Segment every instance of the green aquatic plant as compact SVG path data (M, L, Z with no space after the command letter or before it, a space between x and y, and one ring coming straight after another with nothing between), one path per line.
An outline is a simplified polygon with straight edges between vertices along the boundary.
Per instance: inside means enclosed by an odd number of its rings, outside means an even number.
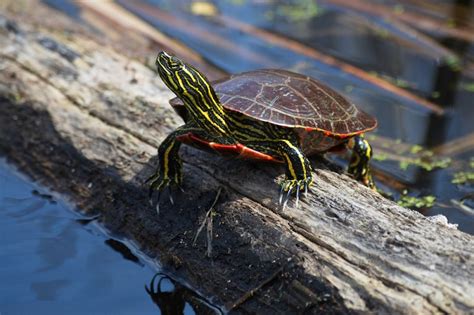
M462 64L460 58L454 55L448 55L448 56L444 58L444 61L447 66L449 66L452 71L458 72L462 70Z
M398 4L393 7L393 11L397 14L401 14L405 12L405 9L403 5Z
M450 157L442 156L437 156L433 151L429 150L418 144L412 145L402 142L401 139L385 139L376 135L368 135L367 139L372 142L377 143L377 147L374 151L373 159L379 161L391 161L398 162L400 170L406 170L411 166L419 167L427 171L431 171L435 169L446 168L452 164L452 160Z
M388 39L390 36L390 32L388 30L381 28L376 28L375 30L375 34L384 39Z
M197 2L192 2L190 5L190 10L194 15L209 16L215 16L218 14L218 10L216 6L212 3L204 1L195 1Z
M431 93L431 97L435 99L439 98L440 96L440 92L438 91L434 91Z
M426 149L419 145L414 145L410 147L409 152L417 157L403 159L399 164L400 169L405 170L411 165L417 166L427 171L431 171L435 169L446 168L450 166L453 160L449 157L436 157L433 151Z
M474 184L474 172L470 171L471 172L466 172L463 171L455 173L451 181L454 184L460 185L467 184Z
M353 92L351 91L355 88L354 87L353 85L347 85L344 87L344 91L347 93Z
M247 0L230 0L230 2L234 5L244 5L246 1Z
M411 88L409 87L415 88L415 86L414 84L410 84L410 82L403 79L398 78L389 76L385 74L380 74L375 71L369 71L368 74L382 79L391 83L401 88Z
M466 83L461 85L461 88L469 92L470 92L474 93L474 82L472 83Z
M282 4L276 5L276 9L268 12L264 15L269 19L273 19L277 16L285 17L289 20L293 22L303 22L311 19L321 14L322 10L316 2L312 0L297 0L289 4Z
M429 161L419 158L402 161L399 164L400 169L405 170L411 165L417 166L427 171L431 171L435 169L444 168L445 168L449 167L452 161L452 159L448 157L444 158L442 158L434 160Z
M448 157L444 157L446 158L429 159L431 160L421 158L409 159L401 161L400 161L399 165L400 169L405 170L407 170L409 166L413 165L421 168L427 171L431 171L435 169L444 168L446 168L450 166L452 162L452 159Z
M403 207L410 208L420 209L425 208L429 208L433 207L436 201L436 197L431 195L424 196L420 197L409 196L405 190L397 202L397 204Z
M382 153L374 153L373 158L372 156L373 160L380 161L384 161L388 159L388 156L386 154Z
M414 145L410 148L410 152L413 154L417 154L423 151L423 147L419 145Z
M448 28L455 28L456 26L456 21L454 19L450 18L448 19L447 19L445 23Z

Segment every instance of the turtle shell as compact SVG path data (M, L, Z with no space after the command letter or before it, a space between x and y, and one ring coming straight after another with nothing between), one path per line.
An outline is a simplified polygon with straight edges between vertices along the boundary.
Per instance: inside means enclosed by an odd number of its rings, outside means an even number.
M344 138L372 130L378 125L375 118L362 111L334 90L310 77L284 70L276 69L262 69L233 75L217 81L212 84L223 106L228 110L239 112L255 119L286 127L303 128L307 132L313 130L322 131L325 135ZM181 112L178 107L183 106L182 101L177 98L170 100L170 104Z

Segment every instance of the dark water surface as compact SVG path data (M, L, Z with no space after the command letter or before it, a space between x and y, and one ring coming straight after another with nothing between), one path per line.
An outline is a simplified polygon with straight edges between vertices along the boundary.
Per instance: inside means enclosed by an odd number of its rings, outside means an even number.
M65 203L52 197L48 192L21 176L0 158L0 315L27 314L160 314L160 310L154 303L145 289L145 285L149 285L156 271L140 258L129 253L124 260L123 244L106 236L94 222L89 223L69 208ZM161 283L161 290L171 292L175 286L166 277ZM185 314L194 314L193 308L189 304L182 301ZM157 286L159 277L156 282L154 291L158 291ZM167 302L173 307L172 300Z

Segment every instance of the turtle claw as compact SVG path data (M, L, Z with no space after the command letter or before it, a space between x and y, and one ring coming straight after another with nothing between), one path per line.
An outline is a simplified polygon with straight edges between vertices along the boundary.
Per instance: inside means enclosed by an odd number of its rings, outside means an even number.
M281 187L279 194L279 205L281 206L282 204L284 192L284 187L282 184Z
M175 204L172 191L172 187L178 187L181 191L185 191L180 187L180 183L177 182L177 177L172 177L176 179L176 180L173 180L165 174L158 172L146 180L146 183L150 183L148 194L149 200L150 205L153 206L155 198L153 198L154 193L157 192L156 205L156 210L159 215L160 207L160 198L163 192L166 190L168 191L168 196L171 206Z
M156 205L156 212L158 216L160 212L160 204L159 199Z
M287 204L290 198L293 193L296 195L295 206L299 208L299 204L301 193L304 189L304 196L307 197L308 193L308 188L312 183L313 179L311 177L309 178L299 180L295 179L289 179L285 180L281 183L281 187L279 197L279 205L282 206L282 210L285 210ZM286 193L286 196L283 195Z
M171 205L174 205L174 201L173 199L172 192L171 188L168 187L169 198Z
M282 207L282 211L284 211L286 207L287 203L290 198L291 192L291 188L287 193Z
M299 204L300 192L300 185L298 184L296 188L296 206L298 209Z

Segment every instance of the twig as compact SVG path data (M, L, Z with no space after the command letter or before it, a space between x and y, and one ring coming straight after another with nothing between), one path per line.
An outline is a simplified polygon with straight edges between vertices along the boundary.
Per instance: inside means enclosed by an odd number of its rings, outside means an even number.
M262 282L256 287L248 291L235 302L228 309L229 312L234 309L238 307L248 300L250 298L258 291L263 287L271 282L276 278L278 277L281 272L282 272L286 265L284 265L279 268L272 274L266 279Z
M213 229L212 226L213 222L212 217L213 217L212 213L217 202L220 196L222 189L222 187L220 187L212 204L208 211L207 211L205 216L197 231L195 236L193 240L193 247L196 243L197 239L204 228L206 225L207 235L207 249L206 254L209 258L210 257L212 252L212 233Z

